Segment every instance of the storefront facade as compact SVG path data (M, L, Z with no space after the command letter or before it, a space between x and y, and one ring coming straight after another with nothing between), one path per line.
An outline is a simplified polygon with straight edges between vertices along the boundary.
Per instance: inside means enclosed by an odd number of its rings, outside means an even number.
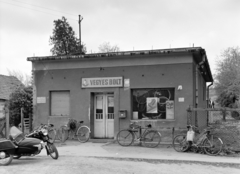
M206 95L207 87L206 83L213 81L206 55L204 48L187 48L125 52L113 53L78 55L80 56L62 56L32 57L27 59L32 62L34 85L34 95L33 99L34 111L34 126L43 123L52 123L57 127L66 124L69 118L73 118L79 121L83 120L85 124L89 126L92 132L91 138L114 138L119 130L128 127L130 122L134 121L141 125L146 125L151 123L155 129L178 127L176 128L186 127L187 121L187 109L189 106L198 107L207 107ZM207 125L207 116L203 115L198 121L199 126L203 127Z

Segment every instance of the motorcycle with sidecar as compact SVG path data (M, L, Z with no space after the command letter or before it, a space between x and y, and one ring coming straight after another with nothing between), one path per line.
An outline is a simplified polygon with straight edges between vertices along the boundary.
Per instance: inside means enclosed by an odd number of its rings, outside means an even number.
M49 141L48 135L48 131L44 127L31 133L31 135L35 135L37 134L39 138L31 138L24 135L17 127L14 126L10 128L9 139L0 139L0 165L9 165L12 161L14 159L18 159L23 156L34 156L40 153L43 148L45 148L47 152L47 155L49 155L54 159L58 159L59 154L55 145Z

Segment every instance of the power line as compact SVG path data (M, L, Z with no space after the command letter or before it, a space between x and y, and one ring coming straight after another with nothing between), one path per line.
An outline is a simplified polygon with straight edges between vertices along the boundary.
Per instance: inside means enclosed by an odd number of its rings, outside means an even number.
M14 4L8 2L0 1L0 2L8 4L19 7L28 9L39 12L51 15L58 16L59 16L59 15L51 13L46 12L31 8L27 7ZM69 18L67 18L71 20L78 21L76 19Z
M72 14L60 11L52 9L45 7L32 4L23 2L21 1L15 0L11 0L13 1L24 4L34 6L36 7L45 9L58 12L67 14L73 16L75 16L76 18L77 15Z

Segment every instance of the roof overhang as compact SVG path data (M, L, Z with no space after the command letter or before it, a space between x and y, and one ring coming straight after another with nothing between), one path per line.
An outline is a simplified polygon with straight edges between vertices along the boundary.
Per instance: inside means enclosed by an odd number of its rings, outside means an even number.
M180 48L162 49L148 50L128 51L115 52L101 53L88 54L80 55L65 55L53 56L33 57L28 57L27 60L32 62L43 61L72 60L90 59L103 58L117 58L127 56L147 55L158 54L164 55L165 54L180 54L178 53L185 54L192 54L195 62L199 67L199 69L203 76L206 82L213 82L213 79L205 50L203 48L199 47L188 47L186 48Z

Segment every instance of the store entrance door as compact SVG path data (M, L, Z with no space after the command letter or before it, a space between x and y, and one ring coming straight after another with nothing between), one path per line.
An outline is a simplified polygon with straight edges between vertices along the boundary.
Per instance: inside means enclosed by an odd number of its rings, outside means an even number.
M114 95L112 94L96 94L94 97L94 137L97 138L113 138L114 136Z

